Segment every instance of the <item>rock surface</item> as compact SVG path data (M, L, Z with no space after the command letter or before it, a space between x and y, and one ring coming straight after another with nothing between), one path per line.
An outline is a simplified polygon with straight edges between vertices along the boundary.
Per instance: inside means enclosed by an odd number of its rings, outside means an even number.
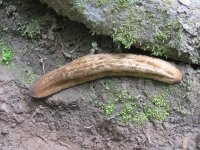
M95 33L107 35L111 36L115 42L120 42L127 48L133 45L144 50L148 50L152 51L152 54L158 56L164 56L195 64L200 64L200 1L198 0L183 1L173 0L169 2L165 0L148 1L144 0L139 1L123 0L114 1L102 0L56 0L58 1L50 0L40 0L46 3L55 10L58 14L69 17L71 19L83 23Z

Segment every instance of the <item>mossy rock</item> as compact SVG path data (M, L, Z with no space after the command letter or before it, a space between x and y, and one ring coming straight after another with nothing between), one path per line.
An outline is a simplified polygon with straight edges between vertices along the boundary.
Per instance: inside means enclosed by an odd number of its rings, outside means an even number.
M58 14L69 17L71 19L83 23L96 34L107 35L111 36L115 42L120 42L125 48L129 48L133 45L144 50L152 51L152 55L177 59L182 61L196 64L200 64L200 53L199 44L200 34L199 30L200 26L200 1L193 1L190 6L186 6L180 3L176 0L171 1L161 0L154 1L146 0L97 0L57 0L56 2L52 0L40 0L46 3L55 10Z

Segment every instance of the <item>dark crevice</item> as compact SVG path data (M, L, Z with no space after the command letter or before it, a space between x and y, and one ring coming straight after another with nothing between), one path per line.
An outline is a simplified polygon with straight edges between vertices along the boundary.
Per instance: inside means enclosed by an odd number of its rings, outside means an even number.
M193 68L195 70L199 70L200 69L200 65L194 64L190 64L191 68Z
M145 55L151 57L158 58L166 61L173 62L176 64L184 63L186 62L182 62L182 61L170 58L163 57L159 56L155 56L151 54L153 53L149 51L145 51L141 49L137 48L133 46L132 45L131 49L128 50L128 49L123 52L130 53L141 55Z

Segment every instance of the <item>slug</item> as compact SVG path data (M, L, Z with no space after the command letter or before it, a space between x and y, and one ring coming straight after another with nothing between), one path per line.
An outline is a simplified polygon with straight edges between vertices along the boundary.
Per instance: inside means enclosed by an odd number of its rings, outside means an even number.
M90 55L84 56L73 61L55 70L48 73L42 77L35 83L30 87L30 95L35 98L40 98L48 96L53 94L64 89L93 80L105 77L118 76L128 76L139 77L157 80L166 83L171 84L180 82L182 78L182 74L176 67L169 63L160 59L148 57L148 56L129 54L98 54L94 55Z

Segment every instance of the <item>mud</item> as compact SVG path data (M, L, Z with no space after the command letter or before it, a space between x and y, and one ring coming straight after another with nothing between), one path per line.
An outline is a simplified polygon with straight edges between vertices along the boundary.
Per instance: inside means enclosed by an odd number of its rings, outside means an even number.
M28 88L38 77L49 71L59 67L72 60L90 53L112 53L121 52L109 37L93 36L91 32L83 25L62 17L56 15L54 11L37 1L29 0L4 0L0 8L0 42L8 46L12 49L13 55L10 65L0 64L0 149L4 150L21 149L28 149L32 150L45 149L53 150L76 149L133 149L138 150L153 149L187 149L192 150L200 148L200 90L200 75L198 69L194 70L190 65L179 62L173 62L183 73L183 80L180 84L172 85L168 85L154 81L136 78L110 78L102 79L90 82L64 90L50 97L43 99L32 99L29 95ZM150 119L144 124L137 124L133 122L123 122L117 114L122 104L127 102L126 98L116 104L116 110L110 115L106 115L104 106L116 97L115 89L119 89L122 91L128 91L137 101L142 108L144 103L150 102L151 97L161 93L167 89L170 91L165 98L170 105L170 113L163 122L156 120ZM123 49L122 52L141 53L133 48L129 51ZM96 42L98 46L92 48L92 42Z

